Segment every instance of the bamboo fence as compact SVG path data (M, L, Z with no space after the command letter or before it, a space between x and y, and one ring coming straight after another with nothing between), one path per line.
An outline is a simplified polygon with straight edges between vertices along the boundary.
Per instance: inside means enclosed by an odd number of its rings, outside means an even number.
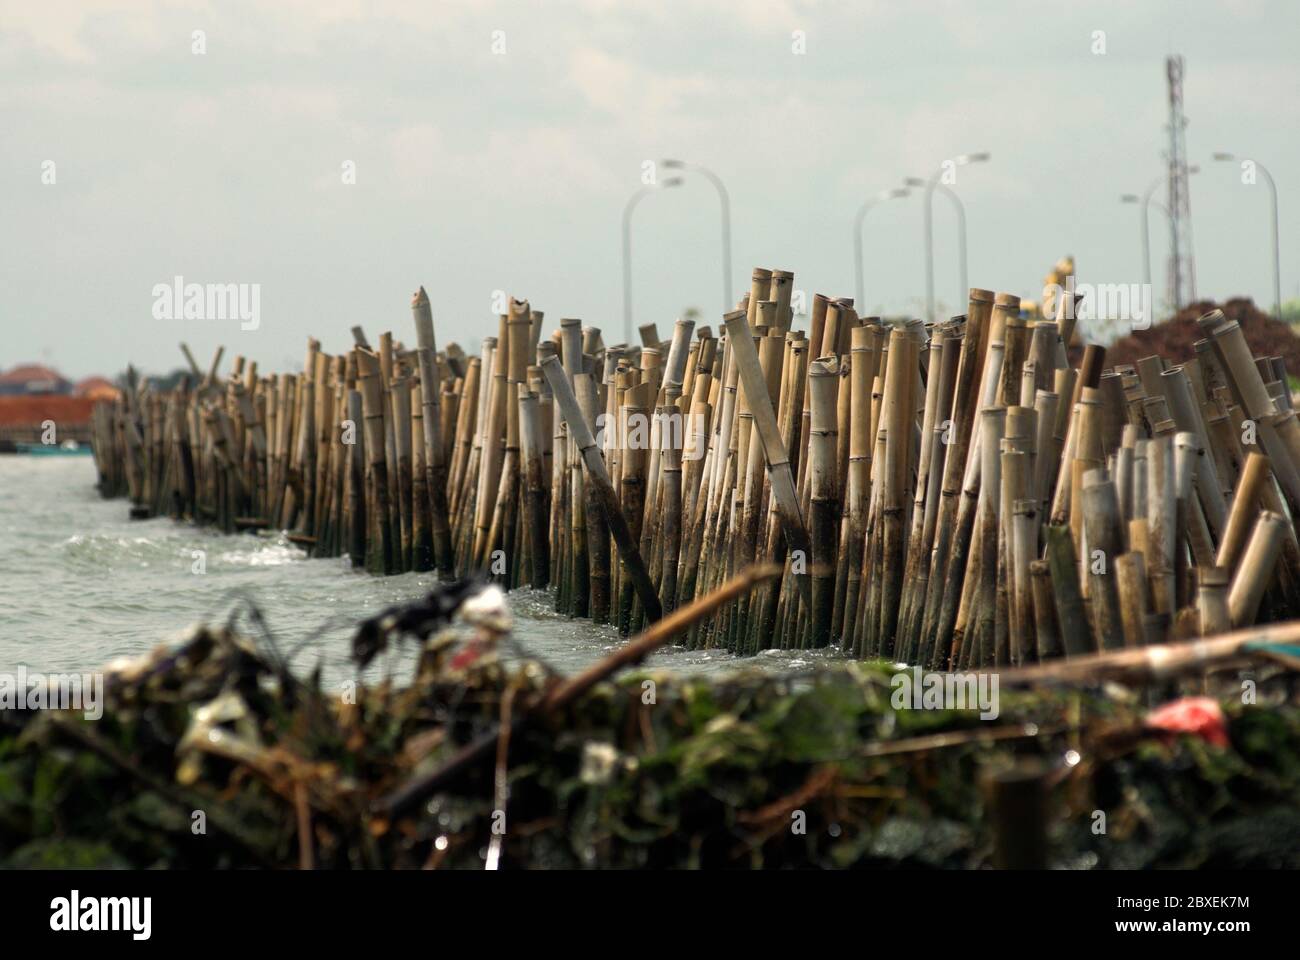
M384 332L374 348L359 327L348 350L331 355L310 339L301 373L264 373L240 356L221 374L221 350L204 372L182 344L192 377L168 393L131 381L122 398L94 409L93 444L103 495L130 497L133 517L168 516L235 530L278 529L314 556L343 556L376 575L435 570L444 578L482 572L507 588L550 588L557 612L615 625L626 636L707 594L753 563L775 564L782 574L690 627L685 644L737 652L834 647L857 658L890 658L941 670L1015 666L1179 641L1300 615L1300 548L1292 519L1300 508L1300 431L1279 358L1251 356L1240 328L1216 310L1202 316L1195 358L1175 366L1158 357L1107 370L1102 347L1087 346L1077 367L1066 359L1075 328L1069 303L1056 303L1045 320L1023 320L1019 297L972 288L967 314L933 325L858 317L851 300L815 296L806 330L794 329L791 273L759 268L740 304L714 329L679 319L665 341L653 324L640 327L641 344L605 344L600 331L567 317L551 330L526 300L512 300L476 356L435 343L432 303L422 288L412 300L413 347Z

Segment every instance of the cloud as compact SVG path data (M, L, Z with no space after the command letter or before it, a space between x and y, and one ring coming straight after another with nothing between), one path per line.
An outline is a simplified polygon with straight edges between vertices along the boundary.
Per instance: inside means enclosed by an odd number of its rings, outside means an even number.
M309 0L196 2L0 0L0 106L5 118L6 227L24 240L0 266L7 313L40 316L52 284L67 290L65 350L82 352L82 370L153 347L128 308L142 285L179 263L248 275L296 305L313 295L330 317L385 314L389 286L400 301L431 261L445 269L443 315L477 332L487 290L518 280L540 307L557 316L582 308L598 325L620 315L619 214L646 160L672 155L709 166L731 193L736 289L756 263L795 269L799 287L849 293L851 216L863 199L964 151L991 150L994 162L959 173L970 220L971 282L1026 291L1067 247L1091 273L1113 275L1137 261L1134 219L1117 194L1142 188L1160 173L1164 117L1163 55L1185 52L1192 158L1220 148L1258 157L1278 174L1300 163L1300 105L1279 93L1297 86L1295 5L1239 0L1201 4L1191 18L1176 3L952 2L830 4L780 0L669 0L653 4L584 0L528 5L502 0ZM717 305L716 201L707 185L692 177L685 188L637 210L637 311L663 322L688 305ZM902 312L921 291L916 198L873 212L868 231L868 300ZM1198 249L1198 277L1254 276L1260 245L1218 243L1246 220L1242 211L1225 234L1209 217L1211 193L1232 189L1206 172L1195 183ZM259 332L267 362L299 354L303 318ZM951 229L937 233L939 293L954 297ZM12 351L35 354L39 332L18 329ZM1108 31L1108 55L1089 56L1091 30ZM43 160L58 161L58 187L40 185ZM190 31L207 30L207 56L190 54ZM807 55L792 55L790 31L807 31ZM507 31L508 54L492 55L491 32ZM357 162L357 185L341 184L340 163ZM1283 207L1283 247L1299 242Z

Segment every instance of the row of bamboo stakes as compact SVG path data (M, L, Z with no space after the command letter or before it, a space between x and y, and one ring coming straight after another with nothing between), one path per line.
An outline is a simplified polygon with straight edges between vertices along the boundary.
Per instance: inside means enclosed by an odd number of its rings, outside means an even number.
M94 411L94 450L104 494L129 496L138 517L165 514L234 529L279 528L316 556L343 556L377 574L436 570L443 578L483 572L507 587L551 588L557 612L615 625L626 635L705 594L753 563L777 563L785 573L691 628L687 645L736 651L837 647L846 654L955 669L1024 664L1206 635L1300 614L1300 549L1292 519L1300 508L1300 431L1280 357L1252 357L1239 325L1215 310L1201 318L1195 358L1176 365L1157 357L1106 370L1102 346L1087 346L1077 367L1068 360L1075 313L1062 301L1041 320L1024 320L1018 296L972 288L967 314L933 325L858 317L851 300L814 296L807 332L793 328L791 272L758 268L747 293L716 330L679 319L665 341L653 324L640 328L641 345L606 345L599 330L569 318L547 331L542 311L513 298L477 356L436 345L430 300L422 288L412 300L414 347L382 333L376 350L357 327L351 349L333 356L310 339L302 373L264 374L240 357L220 376L220 350L205 373L182 344L193 376L170 393L131 383L123 398Z

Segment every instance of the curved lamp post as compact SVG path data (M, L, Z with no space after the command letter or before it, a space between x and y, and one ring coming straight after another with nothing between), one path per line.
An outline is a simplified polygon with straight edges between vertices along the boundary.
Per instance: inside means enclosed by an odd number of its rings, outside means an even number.
M952 203L958 222L958 248L959 270L961 289L959 295L959 304L965 298L969 289L967 271L967 238L966 217L963 203L955 191L940 182L936 185L935 190L944 194ZM929 182L921 178L909 177L904 182L910 187L927 187Z
M1150 200L1149 191L1147 196L1143 197L1136 194L1125 194L1120 197L1120 202L1127 204L1141 204L1145 206L1142 214L1142 254L1144 282L1150 287L1152 273L1151 269L1148 230L1145 213L1145 207L1153 205L1165 214L1167 221L1172 221L1172 216L1167 206L1160 202ZM1158 185L1162 181L1156 181Z
M926 291L927 319L933 322L935 318L932 203L933 193L940 183L944 170L943 166L927 181L924 196L924 214L926 269ZM957 156L952 162L957 166L986 162L992 158L988 151ZM964 211L958 202L959 217L962 222L962 236L964 239ZM948 191L954 198L955 193Z
M1252 160L1256 168L1263 173L1270 190L1272 203L1271 216L1275 312L1276 318L1281 319L1280 266L1278 212L1278 202L1275 181L1267 169L1261 163ZM1237 159L1233 154L1225 152L1217 152L1212 155L1215 161L1233 161Z
M1140 221L1144 268L1144 281L1148 288L1152 288L1152 274L1150 260L1149 227L1149 208L1153 203L1152 198L1154 191L1168 180L1168 175L1162 175L1154 180L1140 198L1134 194L1125 194L1120 197L1122 203L1141 203ZM1155 205L1165 213L1167 218L1172 226L1172 215L1168 208L1156 200ZM1200 166L1192 165L1188 171L1190 175L1200 172Z
M909 197L910 191L904 187L881 191L878 195L865 201L857 211L854 221L854 260L856 284L857 310L865 310L863 247L863 224L866 213L879 202L891 199Z
M719 199L721 216L722 263L724 296L723 313L733 309L731 279L731 248L729 195L720 178L710 170L700 165L676 159L664 159L658 163L667 169L680 170L686 172L697 172L706 178L714 187Z
M624 208L622 218L623 299L624 303L624 321L625 343L632 344L632 303L631 280L631 215L637 204L648 194L656 190L678 186L683 182L681 177L671 177L657 183L640 187L630 196Z

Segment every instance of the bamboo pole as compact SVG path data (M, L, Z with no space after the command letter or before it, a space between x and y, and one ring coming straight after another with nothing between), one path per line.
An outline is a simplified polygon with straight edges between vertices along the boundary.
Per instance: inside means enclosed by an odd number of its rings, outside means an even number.
M1274 577L1285 531L1286 520L1281 514L1265 510L1259 515L1231 582L1228 598L1229 616L1234 628L1246 627L1254 623L1265 592Z
M811 424L809 450L809 478L811 497L811 556L809 560L812 568L811 647L824 647L830 643L834 600L834 559L836 552L836 522L839 505L836 491L837 469L835 454L838 443L838 433L835 412L837 407L839 379L837 362L832 358L810 363L808 382L811 406Z
M1144 645L1146 641L1145 628L1146 618L1150 612L1149 591L1144 555L1141 551L1132 551L1115 557L1114 564L1124 646L1130 648Z
M417 338L423 433L425 482L429 505L433 549L439 572L444 576L451 576L454 564L451 543L447 464L445 460L441 407L442 389L436 357L437 352L430 301L422 285L413 298L412 309Z
M628 576L632 578L635 588L648 618L652 621L662 618L662 610L643 559L618 506L617 499L594 439L582 416L577 400L558 359L553 356L547 358L541 366L575 442L585 470L586 478L596 486L597 492L596 500L614 537Z
M749 327L742 312L734 311L724 317L734 357L754 421L754 428L761 442L778 514L790 548L811 557L811 544L800 514L789 460L783 446ZM795 574L796 581L804 602L811 606L811 585L806 574Z
M387 574L396 572L395 552L391 537L389 489L384 430L383 393L378 361L374 355L356 348L365 430L365 449L369 459L366 481L367 489L365 514L369 521L367 565L368 570Z
M1209 636L1226 632L1231 629L1231 615L1229 603L1229 591L1232 579L1228 569L1217 567L1200 567L1198 579L1197 608L1201 636Z
M1250 532L1260 512L1260 497L1269 474L1270 461L1266 455L1252 451L1248 455L1228 513L1224 531L1215 560L1216 565L1234 573Z
M1081 492L1087 554L1084 561L1087 565L1091 604L1094 648L1103 650L1123 648L1125 641L1125 632L1122 619L1117 569L1117 562L1123 551L1120 510L1114 482L1108 478L1104 469L1093 469L1085 476Z
M536 589L544 589L550 584L550 544L548 535L543 448L542 439L544 434L538 395L520 384L520 426L525 478L524 482L530 556L531 585Z
M913 423L913 379L916 370L915 341L903 330L896 327L890 333L889 359L884 386L885 403L884 428L886 443L881 492L881 548L883 552L883 567L879 572L881 577L880 624L876 649L886 658L893 658L896 647L896 632L906 551L904 513L907 506L907 487Z
M1050 567L1056 613L1056 622L1059 626L1063 651L1066 657L1082 656L1096 651L1088 627L1088 622L1079 588L1079 577L1076 565L1077 555L1068 526L1054 525L1046 527L1047 544L1046 555Z
M589 482L584 485L585 501L584 515L586 544L589 615L594 623L608 623L610 618L610 536L608 510L622 518L607 473L605 485ZM579 416L590 434L596 422L598 407L598 396L596 384L592 376L584 373L574 377ZM601 456L593 438L592 457L599 460Z

